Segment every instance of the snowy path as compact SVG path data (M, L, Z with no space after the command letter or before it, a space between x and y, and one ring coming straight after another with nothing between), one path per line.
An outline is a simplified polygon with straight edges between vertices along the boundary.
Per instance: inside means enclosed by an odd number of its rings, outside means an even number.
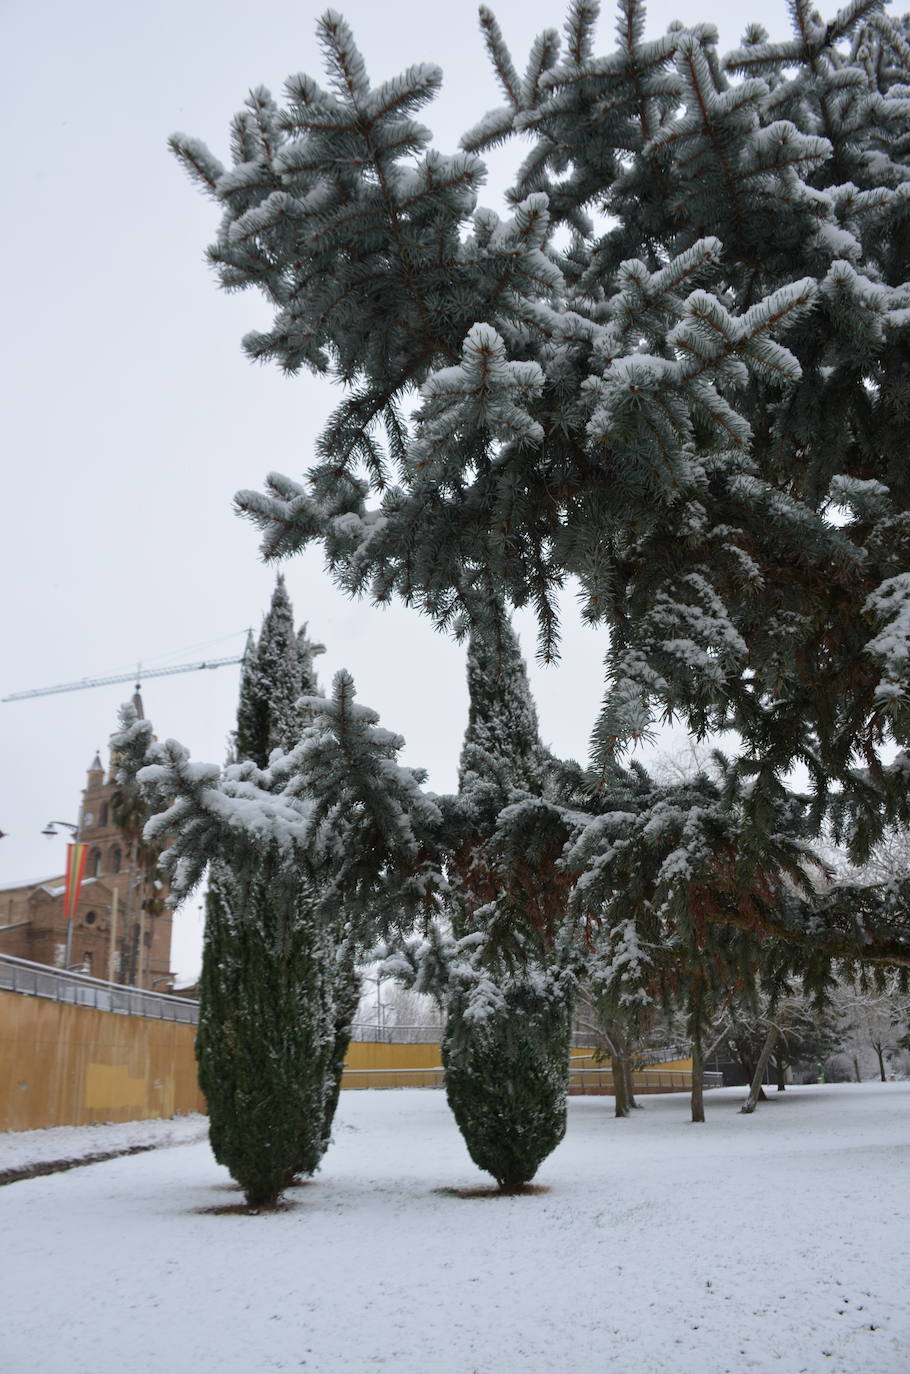
M0 1188L0 1366L5 1374L245 1374L282 1370L355 1374L386 1366L400 1374L712 1374L764 1371L797 1374L908 1374L910 1365L910 1083L796 1089L745 1119L735 1111L743 1091L709 1094L707 1126L689 1126L684 1097L652 1098L631 1121L615 1122L609 1098L572 1099L568 1137L538 1176L549 1192L518 1198L460 1198L436 1190L480 1183L439 1092L344 1093L334 1144L316 1181L295 1192L294 1209L253 1218L202 1211L239 1200L204 1144L182 1145Z

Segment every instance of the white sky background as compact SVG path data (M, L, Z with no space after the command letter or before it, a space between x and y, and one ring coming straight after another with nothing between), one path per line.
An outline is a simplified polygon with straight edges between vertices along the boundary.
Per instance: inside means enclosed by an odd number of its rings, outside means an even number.
M329 382L250 364L240 350L241 335L269 320L266 304L251 293L228 296L218 290L202 256L215 231L218 209L189 182L165 147L175 129L201 138L226 159L229 120L254 84L280 94L285 76L303 69L322 79L314 23L324 7L276 0L262 11L247 0L163 0L142 7L109 0L6 0L0 11L0 109L8 135L4 157L5 327L2 345L3 486L0 507L0 694L63 682L241 652L245 626L258 629L276 574L258 560L256 531L232 514L231 497L239 487L258 487L271 468L296 476L311 464L314 439L339 397ZM331 586L317 550L283 567L296 613L329 648L319 664L325 688L340 665L352 671L360 697L408 739L404 761L428 767L435 791L452 788L467 709L462 650L413 611L350 602ZM117 707L133 690L128 684L0 706L0 886L62 872L65 843L39 834L49 819L75 820L87 766L115 725ZM482 47L473 3L349 0L341 4L376 83L418 61L438 62L446 76L440 99L420 115L442 152L454 152L461 134L501 100ZM583 758L600 698L605 635L580 626L571 594L565 599L562 665L531 671L544 739L558 754ZM238 668L149 680L142 693L159 737L176 736L200 759L220 761L235 714ZM718 22L725 49L737 43L748 19L760 19L776 38L789 31L785 5L660 0L649 7L649 36L658 36L672 19ZM537 1L493 4L520 68L535 33L563 23L564 9ZM173 967L186 977L198 970L199 919L194 909L176 920ZM502 211L501 193L524 146L518 144L494 157L484 203ZM598 49L612 49L613 11L604 7ZM528 659L534 654L534 625L526 614L517 621Z

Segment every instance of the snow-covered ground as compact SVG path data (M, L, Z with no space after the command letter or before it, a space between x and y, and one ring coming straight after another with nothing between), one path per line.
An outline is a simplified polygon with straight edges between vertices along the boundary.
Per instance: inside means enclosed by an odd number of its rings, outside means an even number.
M685 1097L648 1098L631 1120L614 1121L610 1098L572 1099L568 1137L537 1176L548 1191L514 1198L463 1196L444 1191L480 1184L439 1091L343 1093L333 1146L317 1179L294 1192L290 1210L255 1217L212 1211L240 1200L204 1143L179 1145L0 1188L0 1366L5 1374L249 1374L277 1370L356 1374L382 1366L406 1374L734 1374L909 1374L910 1357L910 1083L800 1088L775 1096L752 1117L737 1115L742 1090L710 1093L706 1126L689 1125ZM24 1136L5 1138L7 1167L28 1155Z
M70 1126L20 1132L0 1132L0 1179L8 1171L75 1160L90 1159L94 1156L137 1148L162 1147L193 1142L207 1138L207 1119L195 1113L169 1119L74 1127Z

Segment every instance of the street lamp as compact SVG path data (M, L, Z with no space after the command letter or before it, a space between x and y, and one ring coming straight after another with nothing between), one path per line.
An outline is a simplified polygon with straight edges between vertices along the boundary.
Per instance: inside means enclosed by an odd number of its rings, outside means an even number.
M79 826L73 823L58 821L49 821L46 826L40 833L47 836L57 836L58 833L55 827L62 826L72 831L74 837L78 834Z
M381 988L384 977L380 972L373 975L367 975L364 981L375 982L376 990L377 1041L382 1043L384 1030L383 1021L383 1003L381 993Z

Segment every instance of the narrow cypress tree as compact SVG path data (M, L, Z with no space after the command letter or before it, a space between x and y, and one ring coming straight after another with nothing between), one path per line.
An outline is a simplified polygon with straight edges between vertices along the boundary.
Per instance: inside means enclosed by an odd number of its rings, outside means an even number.
M318 685L313 664L313 656L324 651L322 646L307 640L305 626L295 633L292 607L283 576L279 573L268 613L264 618L258 641L244 659L233 753L238 761L250 759L261 768L266 768L272 750L288 751L298 740L306 718L298 703L302 696L318 693Z
M395 761L404 740L378 726L377 714L355 701L351 676L338 672L331 699L308 698L303 707L310 720L298 745L286 755L274 753L266 770L249 761L220 767L193 762L177 741L155 744L150 722L137 720L131 706L121 712L122 729L113 739L125 783L138 780L154 814L146 827L148 840L170 839L161 863L170 877L174 903L190 895L215 860L205 951L199 1046L201 1080L210 1100L213 1146L256 1207L273 1203L295 1174L313 1171L327 1146L359 985L354 961L356 950L436 907L437 893L447 890L439 859L440 806L420 789L424 775Z
M339 1099L345 1060L350 1042L352 1026L359 1004L362 988L362 978L355 962L353 944L345 938L330 954L327 963L332 976L333 1002L331 1017L332 1036L326 1063L323 1114L322 1153L327 1149L331 1139L332 1126ZM302 1164L296 1172L313 1172Z
M242 1186L250 1206L271 1204L296 1175L313 1173L328 1146L360 980L347 944L336 949L330 926L317 915L312 875L286 857L252 848L242 836L210 864L196 1050L201 1086L207 1098L213 1152ZM258 641L244 661L233 753L238 764L248 760L264 770L274 750L287 751L297 744L308 717L300 696L319 690L312 659L323 649L294 628L293 609L280 575Z
M219 864L210 879L197 1046L200 1082L208 1103L212 1151L243 1189L248 1204L255 1208L272 1205L297 1174L314 1172L328 1144L326 1112L335 1068L334 1001L336 976L327 939L313 913L313 902L296 871L278 856L246 853L243 860Z
M502 841L503 809L542 796L548 756L539 741L537 719L517 641L504 615L499 615L473 630L468 650L469 719L460 762L459 799L470 830L459 849L453 866L454 934L462 938L489 930L490 910L498 905L508 912L510 928L519 932L523 948L517 961L490 941L486 956L448 981L442 1050L447 1097L474 1163L494 1177L502 1190L513 1191L528 1183L565 1132L571 997L566 980L553 965L552 930L535 923L540 910L515 911L528 894L515 890L509 874L495 863L487 843L497 830ZM525 856L532 870L538 856L531 850Z
M449 991L442 1051L447 1098L474 1164L494 1177L502 1192L518 1191L533 1178L541 1164L564 1137L570 1037L570 999L561 980L539 969L499 975L495 986L500 997L494 1001L471 997L477 985L457 986Z

